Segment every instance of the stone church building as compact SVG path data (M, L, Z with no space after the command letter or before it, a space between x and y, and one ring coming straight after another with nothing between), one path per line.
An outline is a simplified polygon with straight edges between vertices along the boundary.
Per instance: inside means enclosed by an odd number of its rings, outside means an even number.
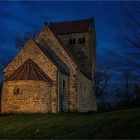
M41 113L54 112L52 113L61 112L81 112L96 111L95 82L95 32L93 18L81 20L47 23L46 23L38 35L36 39L29 39L24 46L17 55L4 70L4 74L2 94L1 105L1 113Z

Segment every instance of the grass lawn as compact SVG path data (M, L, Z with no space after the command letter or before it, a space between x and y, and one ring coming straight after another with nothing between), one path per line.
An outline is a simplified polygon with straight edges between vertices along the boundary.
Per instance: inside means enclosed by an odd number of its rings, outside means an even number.
M136 138L140 138L140 108L132 108L134 109L129 109L125 110L115 111L104 113L95 114L81 113L73 113L51 114L29 114L13 115L15 114L0 115L0 138L61 138L59 139L66 138L130 138L128 139Z

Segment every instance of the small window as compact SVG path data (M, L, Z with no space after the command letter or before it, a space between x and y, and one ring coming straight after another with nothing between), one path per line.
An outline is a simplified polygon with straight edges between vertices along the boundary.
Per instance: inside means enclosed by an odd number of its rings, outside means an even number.
M81 38L79 38L79 44L83 43L82 42Z
M73 39L73 44L75 44L75 39Z
M63 80L63 89L65 89L65 80Z
M82 89L82 82L80 82L80 89Z
M83 36L82 41L82 43L85 44L85 38Z
M19 88L15 88L17 89L14 89L14 95L18 95L20 91Z
M84 92L86 92L86 86L84 84Z
M72 39L69 39L69 45L72 45Z
M76 42L74 38L73 39L69 39L69 45L74 45Z
M79 38L79 44L85 44L85 38L83 37L84 38Z

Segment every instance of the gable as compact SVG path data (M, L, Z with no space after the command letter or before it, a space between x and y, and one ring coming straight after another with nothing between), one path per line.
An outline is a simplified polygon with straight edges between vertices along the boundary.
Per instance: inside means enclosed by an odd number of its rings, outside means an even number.
M41 44L43 42L48 44L58 57L62 60L63 60L63 62L67 64L72 72L76 74L77 72L77 70L79 70L83 73L90 79L90 76L87 75L86 72L83 71L83 70L77 62L77 61L70 51L69 50L64 44L62 40L59 39L57 35L52 32L47 25L42 29L42 30L39 35L39 36L36 40L37 43Z
M53 34L51 30L47 27L49 26L45 26L40 33L37 39L36 40L37 43L41 44L42 42L46 42L51 48L56 55L62 60L63 60L64 63L68 65L71 69L75 70L78 66L78 64L72 55L67 49L68 48L64 47L64 45L62 41L56 36L58 35Z
M41 51L54 63L61 72L65 74L69 74L70 72L69 67L57 56L46 42L41 42L41 44L37 44Z
M39 48L35 42L33 40L29 40L21 50L18 54L9 65L5 68L4 73L4 79L8 77L19 67L28 59L32 59L48 76L53 80L56 80L57 79L56 72L57 74L57 69L58 69L54 63L45 55L43 53Z

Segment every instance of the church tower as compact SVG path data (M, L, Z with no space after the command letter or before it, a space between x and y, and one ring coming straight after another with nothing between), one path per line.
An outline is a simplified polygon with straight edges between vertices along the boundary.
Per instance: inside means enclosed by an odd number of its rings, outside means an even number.
M59 39L63 42L65 46L73 55L77 61L80 66L81 71L88 77L91 79L92 79L93 87L93 94L95 94L95 81L96 55L96 37L95 33L94 22L93 18L89 18L91 19L79 20L69 21L50 23L49 25L50 29L54 32L53 33L57 35Z

